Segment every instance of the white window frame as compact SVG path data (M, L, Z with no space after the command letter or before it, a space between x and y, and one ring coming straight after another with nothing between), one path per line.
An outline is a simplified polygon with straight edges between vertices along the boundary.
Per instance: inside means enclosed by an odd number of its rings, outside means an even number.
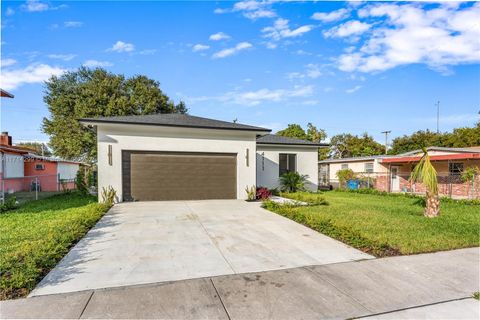
M373 173L374 171L374 163L372 162L368 162L364 164L364 172L367 173Z

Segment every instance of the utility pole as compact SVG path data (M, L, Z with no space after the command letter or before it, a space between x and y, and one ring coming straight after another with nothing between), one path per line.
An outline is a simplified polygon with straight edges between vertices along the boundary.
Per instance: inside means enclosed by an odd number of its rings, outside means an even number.
M440 106L440 101L437 101L436 105L437 107L437 135L439 132L439 122Z
M388 134L392 133L391 132L390 130L388 131L384 131L380 133L385 134L385 154L387 154L388 148Z

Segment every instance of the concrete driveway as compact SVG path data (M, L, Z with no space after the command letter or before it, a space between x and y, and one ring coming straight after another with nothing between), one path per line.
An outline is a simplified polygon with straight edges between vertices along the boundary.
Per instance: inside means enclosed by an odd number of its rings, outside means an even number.
M274 270L296 267L327 264L373 258L371 256L264 209L257 203L249 203L239 200L205 200L199 201L147 202L124 203L114 206L96 225L41 282L30 296L58 293L187 279L233 274Z

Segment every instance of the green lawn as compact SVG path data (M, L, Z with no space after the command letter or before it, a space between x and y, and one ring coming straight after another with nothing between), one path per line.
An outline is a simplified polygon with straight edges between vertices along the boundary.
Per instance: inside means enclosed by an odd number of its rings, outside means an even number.
M38 199L43 199L59 194L63 193L54 191L53 192L45 191L41 191L36 195L34 191L23 191L21 192L17 192L11 195L7 194L7 198L9 197L13 197L13 195L20 204L35 200L37 195Z
M26 203L16 210L0 214L0 300L25 296L34 288L38 281L52 269L56 264L68 251L100 218L109 207L97 203L94 197L73 193L71 194L61 194L45 199Z
M303 207L280 206L270 203L265 204L266 208L271 210L323 233L376 256L384 256L404 254L411 254L478 246L480 241L480 206L457 203L446 201L441 204L441 216L436 218L424 218L423 213L423 204L419 199L403 196L397 196L362 194L350 192L331 191L317 194L304 193L288 194L281 195L300 200L316 200L323 197L329 204Z

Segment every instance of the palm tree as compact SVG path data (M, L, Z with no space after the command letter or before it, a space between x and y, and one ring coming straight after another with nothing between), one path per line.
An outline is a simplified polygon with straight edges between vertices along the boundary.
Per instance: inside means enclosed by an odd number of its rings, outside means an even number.
M410 182L414 183L416 182L423 183L426 189L426 205L424 215L429 218L436 217L440 214L440 202L438 193L438 189L437 172L431 162L426 148L422 148L423 153L424 153L418 164L415 167L410 178Z
M291 192L304 191L305 189L305 183L307 182L308 176L309 175L300 175L299 173L295 172L288 172L283 174L280 178L280 182L282 191Z

